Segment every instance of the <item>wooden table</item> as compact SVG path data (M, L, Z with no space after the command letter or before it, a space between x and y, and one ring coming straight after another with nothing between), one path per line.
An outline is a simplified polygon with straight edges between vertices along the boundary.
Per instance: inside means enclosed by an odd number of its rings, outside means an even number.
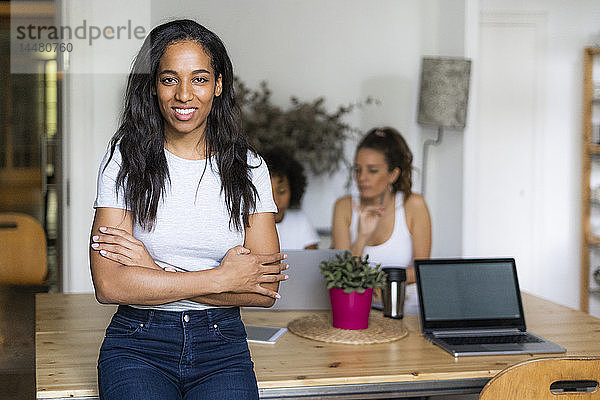
M457 359L425 340L421 335L416 317L407 315L402 322L409 331L408 337L388 344L364 345L331 344L302 338L288 332L275 344L250 344L256 372L261 398L291 399L303 396L328 396L348 399L381 398L443 394L477 393L489 379L506 367L534 356L528 355L461 357ZM36 300L36 383L38 399L97 399L96 363L100 344L106 327L115 307L98 304L92 294L38 294ZM600 355L600 319L524 293L524 305L529 330L556 342L568 350L567 355ZM251 325L287 326L288 322L309 312L289 311L252 311L243 311L244 322Z

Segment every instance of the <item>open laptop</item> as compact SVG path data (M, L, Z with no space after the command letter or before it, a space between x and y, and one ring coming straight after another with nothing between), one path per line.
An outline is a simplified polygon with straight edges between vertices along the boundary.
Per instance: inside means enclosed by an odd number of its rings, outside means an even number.
M319 262L334 259L337 254L342 254L344 250L318 249L315 250L282 250L287 256L286 263L289 264L289 269L284 272L290 276L288 280L280 283L279 290L281 298L276 301L272 309L281 310L323 310L330 309L330 304L329 295L324 278L321 274L319 267Z
M563 347L526 331L526 327L514 258L497 258L493 259L440 259L414 260L420 310L421 327L425 337L455 356L540 353L562 353L566 351Z

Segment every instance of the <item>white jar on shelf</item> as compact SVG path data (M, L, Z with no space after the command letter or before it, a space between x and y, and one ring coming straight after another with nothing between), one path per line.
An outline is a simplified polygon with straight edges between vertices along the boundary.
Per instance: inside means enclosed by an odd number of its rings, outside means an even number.
M595 206L597 207L592 207L590 218L590 232L593 236L598 237L600 237L600 212L599 207Z
M600 82L594 82L593 89L593 99L600 99Z
M592 202L600 204L600 185L596 186L591 189L591 194L590 199Z

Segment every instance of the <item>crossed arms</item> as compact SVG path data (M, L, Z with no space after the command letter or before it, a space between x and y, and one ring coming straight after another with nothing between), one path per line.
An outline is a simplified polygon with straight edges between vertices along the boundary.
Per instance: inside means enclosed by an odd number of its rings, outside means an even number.
M133 224L131 213L125 210L113 208L97 208L95 214L91 235L90 264L96 296L99 302L118 304L157 305L187 299L211 305L230 306L256 306L269 307L273 305L278 295L279 282L288 277L280 272L288 267L281 262L285 257L279 250L278 240L272 213L262 213L250 215L250 227L246 228L244 246L237 246L228 251L219 266L209 270L190 272L176 272L162 268L155 263L142 243L132 236Z

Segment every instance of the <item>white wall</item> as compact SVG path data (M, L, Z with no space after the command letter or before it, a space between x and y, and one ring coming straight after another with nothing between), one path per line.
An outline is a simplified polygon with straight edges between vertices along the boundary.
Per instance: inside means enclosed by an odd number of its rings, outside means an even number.
M462 213L463 171L463 131L447 129L443 131L441 143L437 146L429 146L428 151L428 160L426 186L424 192L432 218L432 257L459 257L462 253ZM465 0L440 0L430 3L424 14L428 16L423 21L421 29L431 33L422 35L430 41L423 46L422 56L466 57L465 48L466 4ZM412 147L418 168L416 176L419 180L418 189L422 178L422 147L425 140L435 138L436 128L418 127L420 139L417 146ZM418 90L415 94L415 101L418 101Z
M477 122L469 132L465 145L465 199L463 249L467 255L482 255L512 251L518 256L522 287L530 292L573 307L578 308L579 262L580 166L582 49L600 33L600 3L593 1L514 1L486 0L480 2L479 31L472 48L478 70L476 74ZM517 78L506 83L501 80L508 76ZM507 102L500 97L512 95L514 99ZM496 76L485 75L491 71L499 72ZM488 156L496 152L495 161ZM494 94L495 98L480 98Z
M329 109L371 96L380 100L382 105L363 108L349 117L349 122L364 131L374 126L390 125L400 129L413 149L418 167L420 162L420 129L416 123L416 115L421 55L438 55L439 42L447 48L446 55L459 53L464 40L460 27L464 24L461 10L462 0L447 2L440 0L387 0L369 3L357 0L311 1L286 1L262 0L243 2L230 0L221 2L153 1L149 11L152 26L174 17L194 18L216 32L227 45L237 75L253 88L262 80L268 81L275 102L285 106L292 95L308 100L324 95ZM87 243L92 213L91 206L95 193L95 177L99 161L117 125L125 76L117 73L102 73L104 63L130 61L133 55L132 49L115 46L101 57L84 60L96 74L67 74L68 93L66 123L68 142L67 154L71 199L66 213L68 230L64 287L65 291L88 291L92 289L87 262ZM304 200L304 207L316 228L329 228L331 219L331 209L336 198L345 192L346 170L331 177L311 177ZM451 194L435 193L447 200L436 203L432 198L434 226L447 226L438 222L448 218L457 222L452 231L460 230L460 173L450 175L457 185L449 185ZM460 235L451 235L447 241L434 229L435 250L441 255L446 241L453 248L447 252L454 255L460 252ZM82 17L92 18L78 2L64 1L65 15L71 23L77 23ZM432 181L437 180L436 175L448 171L460 171L461 159L450 157L431 169ZM109 24L115 18L110 11L96 9L91 11L97 24ZM71 58L72 65L83 61L75 51ZM348 143L348 158L353 158L354 143ZM449 145L455 155L460 139ZM459 166L447 168L453 163Z

